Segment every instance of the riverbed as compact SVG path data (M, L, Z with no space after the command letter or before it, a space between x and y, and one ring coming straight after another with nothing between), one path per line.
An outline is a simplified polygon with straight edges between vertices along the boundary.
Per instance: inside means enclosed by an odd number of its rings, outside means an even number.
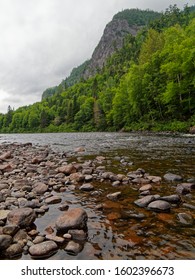
M76 254L69 254L61 245L56 253L49 259L195 259L195 226L193 222L189 225L185 225L178 222L177 214L184 213L195 219L195 190L193 189L187 194L181 194L182 203L172 205L170 212L159 212L137 207L134 202L140 197L137 184L129 185L125 180L115 187L110 180L103 179L91 181L99 195L94 197L90 192L68 189L64 193L60 193L63 202L68 202L70 208L81 207L88 213L88 219L87 240L80 242L80 251ZM164 134L160 135L147 133L63 133L57 134L0 134L0 144L13 143L26 143L30 142L37 147L48 145L55 152L67 155L70 161L79 162L94 161L98 155L104 158L102 164L107 172L126 175L139 169L151 175L161 177L162 181L152 185L152 194L157 194L161 196L168 196L176 193L176 188L179 182L167 181L163 176L168 173L176 174L182 177L182 183L194 182L195 174L195 137L191 135L176 135ZM58 205L49 205L49 211L34 221L38 232L43 233L48 224L53 224L59 214ZM121 192L121 196L115 201L107 199L107 193ZM28 259L32 257L28 254L22 254L21 259ZM141 214L135 218L131 218L132 214ZM58 191L53 191L53 195L60 195ZM99 208L95 207L101 204L104 206ZM185 206L191 204L191 208Z

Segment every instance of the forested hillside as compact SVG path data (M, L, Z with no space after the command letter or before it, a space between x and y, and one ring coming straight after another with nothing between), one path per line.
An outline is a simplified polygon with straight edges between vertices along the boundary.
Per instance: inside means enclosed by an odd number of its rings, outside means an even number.
M191 126L195 125L195 17L194 10L187 7L180 11L175 5L165 11L161 17L151 22L135 36L129 34L125 37L123 47L115 52L107 61L102 70L89 79L83 79L73 85L60 85L54 88L55 94L44 99L40 102L14 110L10 106L6 115L0 114L0 132L46 132L79 131L88 131L149 130L160 131L164 130L179 131L188 131Z

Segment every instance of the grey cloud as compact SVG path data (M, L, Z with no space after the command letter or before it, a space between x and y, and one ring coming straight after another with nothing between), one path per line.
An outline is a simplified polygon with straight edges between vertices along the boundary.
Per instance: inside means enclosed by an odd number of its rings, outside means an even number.
M59 84L70 72L73 67L77 66L89 58L90 58L95 47L99 42L105 26L112 18L115 13L123 9L130 8L139 8L144 9L148 8L156 10L163 10L171 4L177 3L179 7L183 7L186 1L176 1L168 0L164 1L148 0L146 1L140 0L67 0L7 0L0 0L0 32L1 36L0 53L0 112L6 112L8 104L16 108L41 100L41 93L48 87ZM193 4L193 0L187 3Z

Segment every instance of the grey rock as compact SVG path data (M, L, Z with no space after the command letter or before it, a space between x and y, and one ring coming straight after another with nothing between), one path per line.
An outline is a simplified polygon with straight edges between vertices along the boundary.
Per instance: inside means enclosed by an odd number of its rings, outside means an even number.
M177 184L176 191L176 192L180 194L185 195L191 192L191 184L189 183L183 183L178 185Z
M181 197L179 195L175 194L172 195L159 197L161 198L158 199L162 200L172 203L179 203L181 201Z
M161 196L155 195L157 196L151 195L146 195L148 196L144 196L144 197L139 199L133 202L138 206L141 207L145 207L150 203L160 197Z
M171 207L169 202L161 200L157 200L152 202L148 205L148 209L153 211L162 212L169 212Z
M171 173L167 173L164 175L164 179L168 181L182 181L182 177L179 175Z
M182 206L189 209L195 210L195 205L194 205L187 203L183 203Z

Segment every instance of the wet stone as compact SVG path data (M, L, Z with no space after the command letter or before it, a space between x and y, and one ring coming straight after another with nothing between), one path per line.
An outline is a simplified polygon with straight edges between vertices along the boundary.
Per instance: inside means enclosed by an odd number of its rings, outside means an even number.
M12 258L19 256L23 253L23 248L21 244L17 243L13 244L12 244L6 249L5 254L7 257Z
M37 244L33 245L29 248L29 252L33 258L43 258L48 257L52 255L56 252L58 248L57 244L53 241L44 241L44 242Z
M15 225L5 225L2 230L3 234L11 235L12 236L16 234L16 233L19 229L19 227Z
M20 208L10 211L10 212L7 217L7 220L9 224L17 225L18 226L22 227L26 227L32 224L34 221L36 217L34 210L31 208Z
M56 223L56 229L59 231L67 231L70 229L82 229L86 227L88 217L86 211L81 208L73 208L75 209L71 209L65 212L60 216L57 218Z
M52 196L50 197L46 199L45 198L45 203L50 204L56 204L61 202L62 200L62 198L58 196Z
M82 249L80 244L79 243L75 243L77 242L71 240L71 242L70 240L65 248L65 251L68 251L66 252L72 255L77 255L81 250Z
M72 239L77 240L86 240L87 236L86 232L85 232L82 230L69 230L68 233L69 234L71 235Z

